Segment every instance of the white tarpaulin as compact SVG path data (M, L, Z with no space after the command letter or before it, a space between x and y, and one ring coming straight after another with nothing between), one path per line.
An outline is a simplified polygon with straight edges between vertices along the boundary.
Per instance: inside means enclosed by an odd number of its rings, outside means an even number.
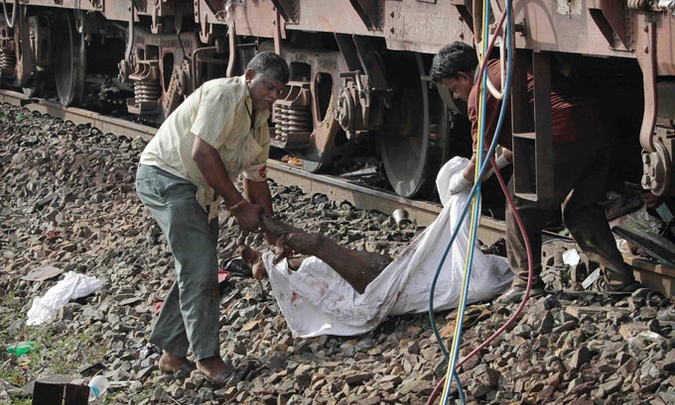
M308 257L297 271L290 270L285 259L273 265L274 256L273 252L265 252L263 258L275 296L294 337L309 337L321 335L333 335L350 336L371 331L389 315L424 312L428 311L430 286L462 210L468 198L468 190L454 195L446 192L450 176L467 165L468 159L455 157L444 165L437 178L437 185L444 208L436 220L411 242L404 252L391 262L367 287L364 294L357 293L340 275L317 257ZM469 233L469 212L446 258L437 281L434 302L434 310L443 310L457 307L461 291ZM467 301L470 303L492 299L509 287L512 279L512 274L504 257L483 254L476 242Z

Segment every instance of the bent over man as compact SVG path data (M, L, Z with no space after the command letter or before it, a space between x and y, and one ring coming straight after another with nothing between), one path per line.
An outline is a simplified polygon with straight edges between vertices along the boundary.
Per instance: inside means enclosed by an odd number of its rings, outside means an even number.
M541 279L541 234L547 222L562 203L563 221L577 243L589 258L601 266L605 288L614 291L632 291L638 287L630 267L623 261L602 209L597 203L602 199L609 165L609 159L605 133L602 128L595 99L569 83L552 81L550 98L552 117L554 183L555 197L549 202L532 201L515 196L513 178L509 182L508 189L522 220L532 250L534 278L531 295L543 294L543 283ZM468 110L475 150L478 134L478 98L480 87L477 68L478 62L474 48L462 42L456 42L442 48L434 58L431 69L432 80L448 89L453 97L468 101ZM528 261L525 243L517 224L512 208L506 204L506 241L509 264L515 276L511 288L498 298L498 302L508 303L520 301L524 295L528 278ZM502 103L488 92L485 102L485 145L491 144ZM476 158L475 151L471 164L451 182L450 191L455 192L472 185ZM498 144L510 151L512 147L511 120L506 119L498 136ZM498 60L489 60L486 69L492 83L499 89L501 85L501 72ZM511 154L507 152L501 162L510 162ZM531 76L527 87L532 91Z
M175 259L175 280L165 300L149 341L164 350L158 365L163 372L190 371L196 366L186 358L188 349L192 349L198 370L216 385L225 385L231 373L220 355L219 334L219 297L217 274L218 206L221 199L244 230L259 231L263 217L272 215L271 194L266 181L266 165L270 144L268 123L269 110L289 79L289 69L283 57L270 52L256 54L248 64L244 76L210 80L194 91L165 121L142 153L137 173L136 186L139 198L150 211L165 235ZM232 183L243 173L244 197Z

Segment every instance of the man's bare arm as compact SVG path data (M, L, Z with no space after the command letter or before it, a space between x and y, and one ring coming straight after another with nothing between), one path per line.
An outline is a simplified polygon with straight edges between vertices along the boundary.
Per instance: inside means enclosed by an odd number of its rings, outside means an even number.
M258 205L242 202L243 198L232 182L217 150L207 143L198 137L195 137L191 153L193 159L197 165L208 185L214 189L225 201L227 207L237 207L231 210L242 228L251 231L255 231L260 225L260 215L261 209Z

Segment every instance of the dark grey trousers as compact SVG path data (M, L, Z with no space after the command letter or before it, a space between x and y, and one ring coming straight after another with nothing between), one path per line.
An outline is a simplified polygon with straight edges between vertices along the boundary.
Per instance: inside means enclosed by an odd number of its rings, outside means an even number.
M187 180L171 174L153 166L139 165L136 180L136 187L139 198L150 211L165 235L175 259L175 280L165 300L150 337L150 342L169 352L184 358L190 346L197 360L219 355L219 301L217 252L218 224L217 218L208 223L208 214L198 203L195 197L197 187Z
M606 180L609 168L609 154L604 142L596 138L556 148L554 154L554 178L555 198L545 203L532 201L516 197L514 193L513 177L509 183L508 188L522 221L528 237L534 262L533 273L533 287L544 287L539 277L541 273L541 235L546 223L562 204L563 222L577 243L589 259L599 264L606 282L611 289L617 289L635 281L631 267L624 262L611 232L602 207L598 204L604 196ZM506 246L510 266L515 276L512 286L525 288L528 276L528 260L524 241L512 210L507 203L506 212Z

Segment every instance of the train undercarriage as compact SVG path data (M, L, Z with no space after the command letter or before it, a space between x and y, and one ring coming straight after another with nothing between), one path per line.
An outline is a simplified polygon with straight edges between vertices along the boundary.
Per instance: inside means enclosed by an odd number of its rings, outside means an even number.
M392 191L404 197L425 198L433 193L433 180L440 166L452 156L471 153L465 107L429 81L428 72L433 55L442 45L457 40L480 44L479 30L484 2L465 0L342 0L329 2L306 0L141 0L119 1L95 0L3 0L0 21L0 79L3 85L22 89L28 96L51 97L66 106L89 106L88 88L94 86L116 109L144 122L159 123L206 79L242 74L247 61L258 51L269 50L283 55L291 68L291 81L272 111L273 146L298 157L306 171L321 172L347 157L366 155L382 165ZM622 181L636 183L658 195L673 195L673 158L675 150L675 58L673 1L547 1L541 2L513 1L513 39L521 65L556 71L588 83L602 97L613 125L614 159ZM530 112L526 123L531 125L513 145L517 157L514 172L522 194L543 200L550 192L551 165L543 157L550 144L546 137L546 113ZM491 1L494 23L511 2ZM523 102L524 95L513 94L513 104ZM546 75L540 75L539 83L546 87Z

